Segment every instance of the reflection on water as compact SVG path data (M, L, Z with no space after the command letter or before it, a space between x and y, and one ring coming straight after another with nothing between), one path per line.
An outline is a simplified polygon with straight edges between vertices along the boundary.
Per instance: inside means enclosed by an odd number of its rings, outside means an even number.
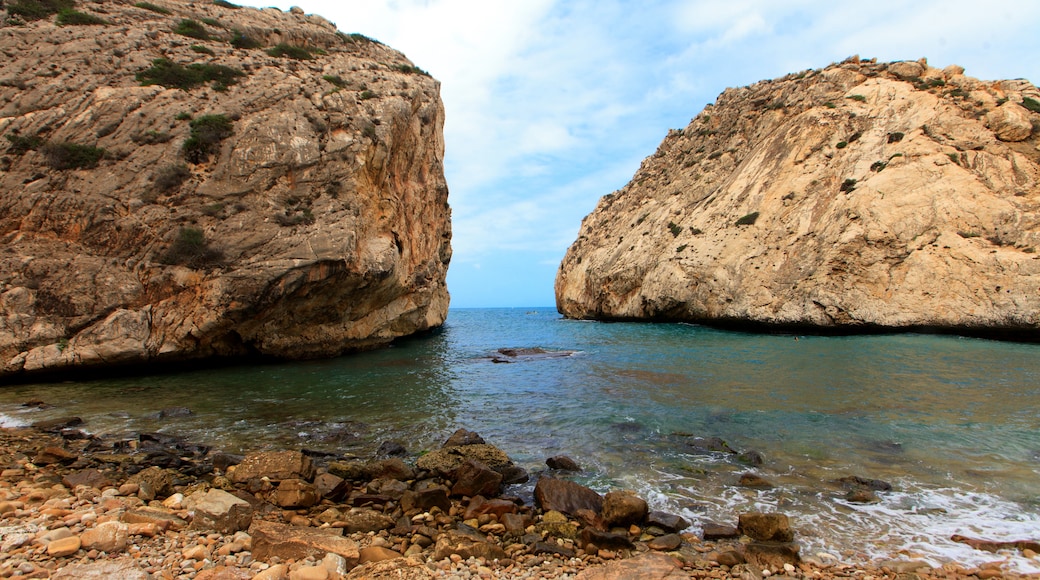
M398 343L394 348L326 361L230 368L158 376L10 387L0 391L0 415L23 422L70 414L80 415L98 433L159 430L178 433L230 451L261 447L304 447L364 455L391 438L417 452L437 445L458 426L476 430L531 471L541 470L545 457L567 453L586 467L583 482L604 489L622 486L637 489L657 507L683 512L696 522L733 520L738 509L777 509L792 515L809 550L823 549L867 556L907 549L939 561L952 556L964 561L993 559L947 540L951 533L999 538L1036 537L1040 519L1040 346L939 336L798 337L721 332L689 325L605 324L561 320L552 310L452 310L444 332ZM847 504L832 480L847 475L886 479L897 487L873 507ZM686 436L720 437L736 450L756 450L765 458L762 467L751 468L727 454L693 453L679 442ZM487 356L502 347L536 347L579 351L571 357L492 365ZM773 490L751 490L735 486L741 473L754 471L776 484ZM160 420L157 413L168 407L190 407L192 416ZM31 397L56 406L38 411L19 406ZM1019 557L1016 566L1025 571L1032 566Z

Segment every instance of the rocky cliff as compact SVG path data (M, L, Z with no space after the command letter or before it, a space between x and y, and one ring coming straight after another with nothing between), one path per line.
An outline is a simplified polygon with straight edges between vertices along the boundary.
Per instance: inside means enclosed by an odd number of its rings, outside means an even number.
M932 68L925 61L884 64L852 58L842 63L724 92L683 130L671 131L626 187L602 198L563 259L556 281L557 308L569 318L662 319L769 328L784 327L843 331L913 328L1040 338L1040 149L1040 92L1026 80L984 82L964 75L962 67Z
M228 2L5 0L0 7L0 302L0 377L65 369L256 354L292 358L328 356L371 347L442 324L449 304L444 278L450 257L450 212L442 166L444 113L438 83L396 51L360 35L346 35L322 18L293 11L243 9Z

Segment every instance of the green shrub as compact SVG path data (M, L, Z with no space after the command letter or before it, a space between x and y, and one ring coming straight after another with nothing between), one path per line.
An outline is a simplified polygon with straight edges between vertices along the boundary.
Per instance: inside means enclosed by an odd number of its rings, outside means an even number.
M160 191L165 192L170 191L179 187L192 175L187 166L180 164L172 164L161 167L156 173L153 179L153 185Z
M704 232L700 229L695 227L690 226L690 233L693 235L699 235L703 233Z
M57 24L64 26L69 25L106 25L111 23L95 15L81 12L71 9L63 9L58 12L56 20Z
M359 98L362 100L366 100L378 97L377 96L376 93L366 89L360 93Z
M212 4L222 7L232 9L236 9L240 8L240 6L232 3L225 0L213 0Z
M326 81L330 83L339 88L344 88L347 86L347 82L338 75L325 75L321 78Z
M184 227L180 229L174 242L160 258L160 262L169 265L184 265L192 268L196 268L218 264L223 258L222 252L211 248L202 230L197 228Z
M348 35L344 35L343 36L341 32L341 37L344 41L351 42L355 44L366 44L370 43L379 44L379 42L371 38L359 33L352 33Z
M58 13L62 10L71 10L75 4L74 0L15 0L17 1L5 3L9 15L14 16L18 16L27 21L33 21L43 19Z
M846 178L840 187L840 192L848 192L853 191L857 183L857 180L852 178Z
M11 144L8 147L7 152L13 155L21 155L31 150L38 150L45 142L42 138L37 135L25 136L13 134L4 135Z
M854 94L847 97L849 99L859 102L865 102L867 98L863 95L858 94Z
M668 222L667 226L673 237L677 237L682 231L682 227L678 225L673 222Z
M201 18L200 21L205 24L217 28L223 28L223 26L218 20L211 18Z
M836 107L835 103L828 101L829 102L825 102L824 105L825 107L831 109L836 108Z
M887 143L895 143L900 141L905 137L904 133L900 132L893 132L888 134L887 139Z
M841 149L847 147L848 143L845 141L841 141L836 144L836 148Z
M956 153L947 153L948 158L955 164L960 165L960 156Z
M224 211L225 204L221 202L218 202L204 206L201 211L204 215L211 217L215 217L220 215Z
M193 118L191 114L187 112L181 112L176 115L175 115L174 119L180 121L186 120L190 121Z
M870 170L874 172L879 172L883 170L887 165L887 163L883 161L876 161L870 166Z
M311 49L304 47L280 43L266 51L270 56L278 58L284 57L299 60L311 60L315 58Z
M206 46L198 45L191 45L190 48L193 51L197 53L204 54L212 56L215 55L214 51Z
M1028 97L1024 97L1022 101L1022 106L1031 111L1036 113L1040 113L1040 102L1032 98Z
M135 78L144 86L153 85L160 85L170 88L179 88L186 91L209 81L214 81L214 88L223 89L236 83L238 77L246 76L244 72L233 68L220 65L193 63L186 67L164 58L153 60L152 67L137 74Z
M209 40L211 37L203 25L199 22L189 19L182 19L173 30L174 33L202 40Z
M678 246L675 251L677 252L675 253L679 253L685 250L688 246L687 244L685 244Z
M365 125L362 131L362 135L374 141L378 140L377 139L377 132L374 123L368 121Z
M171 14L171 11L167 9L149 2L138 2L133 5L136 7L148 10L161 14L167 15Z
M183 143L182 150L186 160L192 163L200 163L208 159L211 154L216 150L222 140L232 135L233 131L232 121L222 114L203 116L191 121L190 125L191 129L189 138Z
M753 225L759 217L759 212L752 212L736 220L735 225Z
M429 73L418 67L413 65L400 64L396 64L391 66L392 69L406 74L416 74L425 76L429 76Z
M233 47L241 49L253 49L262 48L263 44L259 41L247 35L243 31L233 30L232 37L230 43Z
M67 142L61 143L48 143L44 145L40 149L44 156L48 165L55 169L61 170L70 169L88 169L96 167L106 153L104 149L91 146Z
M151 130L146 132L132 135L131 139L135 144L142 145L158 144L165 143L172 140L173 136L168 133Z

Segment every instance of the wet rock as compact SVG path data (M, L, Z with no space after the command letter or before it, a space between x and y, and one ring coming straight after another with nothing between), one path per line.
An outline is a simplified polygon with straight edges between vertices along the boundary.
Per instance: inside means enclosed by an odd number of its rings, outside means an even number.
M112 485L111 480L98 470L91 468L81 470L68 473L62 477L62 483L71 490L75 490L76 486L83 485L95 488L99 490Z
M210 456L210 460L214 468L224 473L230 466L237 465L243 461L244 457L243 455L224 453L215 453Z
M558 544L554 542L540 541L535 541L530 547L530 553L537 555L546 555L546 554L563 558L573 558L576 554L574 550Z
M512 465L508 465L496 469L503 477L502 485L506 485L526 483L529 479L529 475L526 470L518 466Z
M723 439L716 437L710 437L706 438L698 437L692 437L684 440L683 442L687 450L698 453L719 453L734 454L736 453Z
M359 481L371 479L367 475L365 462L356 460L352 461L338 461L330 462L327 467L328 472L349 481Z
M491 469L482 463L471 459L468 459L452 472L451 477L455 483L451 491L451 495L462 496L472 496L479 495L495 497L499 495L503 478L501 474Z
M83 419L73 416L71 417L66 417L39 421L32 424L33 428L43 432L57 433L64 429L75 427L84 424Z
M406 512L417 510L421 512L427 512L436 507L447 513L451 506L451 502L449 498L449 491L445 486L436 484L429 483L417 487L417 489L406 491L401 498L401 508Z
M404 445L397 442L389 441L385 441L381 443L376 452L376 456L388 457L407 455L407 450Z
M714 555L712 559L720 565L732 567L746 562L744 555L738 551L734 550L726 550Z
M851 503L864 504L871 504L878 503L882 500L876 495L876 493L868 489L854 489L848 491L844 497L848 501Z
M96 527L87 530L80 536L82 548L86 550L96 550L110 554L125 551L129 538L129 529L127 524L115 521L99 523Z
M664 551L673 551L678 549L682 543L682 537L673 533L655 538L647 543L647 545L651 550Z
M659 527L668 532L678 532L688 528L690 524L681 516L660 511L652 511L647 514L646 521L648 525Z
M189 496L187 503L191 506L194 514L191 524L191 529L206 531L216 531L221 533L228 534L247 529L250 525L254 511L251 505L241 498L219 489L211 489L206 492L197 492Z
M321 473L316 476L313 483L316 491L322 497L332 501L336 501L343 498L349 490L349 486L344 478L328 473Z
M278 487L273 491L269 497L269 501L278 506L284 508L304 508L314 506L319 502L320 497L315 487L308 482L298 479L286 479L279 482Z
M470 445L486 444L486 441L477 433L460 428L447 439L442 446L442 448L446 448Z
M265 561L277 556L283 560L301 560L310 557L317 559L323 558L326 553L333 553L345 558L348 568L356 566L359 559L359 549L357 543L342 536L342 530L331 528L305 528L260 520L252 522L248 534L252 538L251 551L256 560Z
M627 534L620 534L600 531L590 527L586 527L580 531L580 539L583 546L590 544L594 544L597 548L611 550L634 549L634 544Z
M608 526L625 526L642 522L648 513L648 506L645 500L638 497L633 491L611 491L604 496L600 515Z
M552 351L537 347L530 348L501 348L494 354L490 356L492 363L511 363L532 360L536 360L552 358L562 358L574 355L577 351L569 350L556 350Z
M176 473L156 466L152 466L139 472L128 479L128 483L138 484L140 488L137 495L146 501L157 498L163 498L167 496L171 493L174 479Z
M779 570L784 569L784 564L797 565L800 561L800 547L794 542L768 542L754 541L744 547L745 558L751 564L761 569Z
M157 415L159 419L179 418L188 417L194 415L191 409L184 407L171 407L159 411Z
M603 503L603 497L593 490L589 488L573 482L554 478L542 477L536 484L534 492L536 504L546 511L553 510L572 515L581 509L589 509L596 513L601 511Z
M507 467L513 467L513 463L505 452L492 445L486 444L472 444L468 445L448 447L432 451L419 458L416 462L418 468L441 476L450 477L452 472L468 459L475 460L500 473Z
M866 489L874 491L891 491L893 488L891 484L883 480L862 478L858 476L845 476L834 481L847 489Z
M794 537L794 533L790 526L789 519L785 514L773 513L750 512L739 515L738 530L743 534L757 541L791 542Z
M353 508L344 513L342 521L336 524L337 527L342 526L347 533L366 532L376 532L393 528L396 525L394 519L388 515L376 510L364 508Z
M736 527L723 525L714 523L706 523L702 525L702 538L707 541L726 539L734 539L740 537L740 532Z
M737 455L736 460L743 464L755 467L763 465L764 461L763 457L759 452L752 450L748 450Z
M398 501L409 489L409 485L403 481L387 478L381 478L371 481L366 488L367 493L371 494L384 495Z
M582 469L575 460L565 455L559 455L546 459L545 464L551 469L566 471L580 472Z
M246 456L233 470L229 470L228 477L235 483L244 483L252 478L266 477L273 481L279 481L287 479L300 479L311 482L315 475L315 468L310 458L299 451L290 451L252 453Z
M51 446L40 448L33 459L34 464L39 465L70 464L74 462L78 459L79 455L59 447Z
M415 473L413 469L405 464L401 459L396 457L377 461L373 461L366 464L365 472L367 477L371 479L378 479L385 478L403 481L411 480L415 478Z
M770 489L774 487L772 483L766 479L756 474L750 473L745 473L740 476L738 484L743 487L766 489Z
M485 558L486 560L503 559L507 557L506 552L500 547L490 543L479 537L452 530L443 534L438 538L434 547L432 559L435 561L444 559L456 554L463 559L476 558Z

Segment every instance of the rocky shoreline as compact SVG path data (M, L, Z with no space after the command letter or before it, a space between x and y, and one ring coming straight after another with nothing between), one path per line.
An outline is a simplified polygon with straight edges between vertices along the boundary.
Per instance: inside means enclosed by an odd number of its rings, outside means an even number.
M602 495L567 478L581 467L565 456L549 458L534 488L533 506L519 497L502 496L504 485L526 481L531 476L475 433L459 429L440 448L413 458L398 444L386 442L374 457L362 460L292 450L230 455L167 434L143 433L121 437L97 437L80 430L75 417L0 431L0 578L91 578L235 580L395 578L579 578L584 580L683 578L887 578L914 579L1022 577L1002 568L1004 561L995 553L993 562L973 569L951 563L935 569L924 561L904 559L866 565L844 563L826 553L802 554L792 526L784 514L735 513L732 524L704 524L698 536L680 516L649 510L646 502L628 490L615 490ZM1011 548L1035 558L1035 545L977 545L991 551Z

